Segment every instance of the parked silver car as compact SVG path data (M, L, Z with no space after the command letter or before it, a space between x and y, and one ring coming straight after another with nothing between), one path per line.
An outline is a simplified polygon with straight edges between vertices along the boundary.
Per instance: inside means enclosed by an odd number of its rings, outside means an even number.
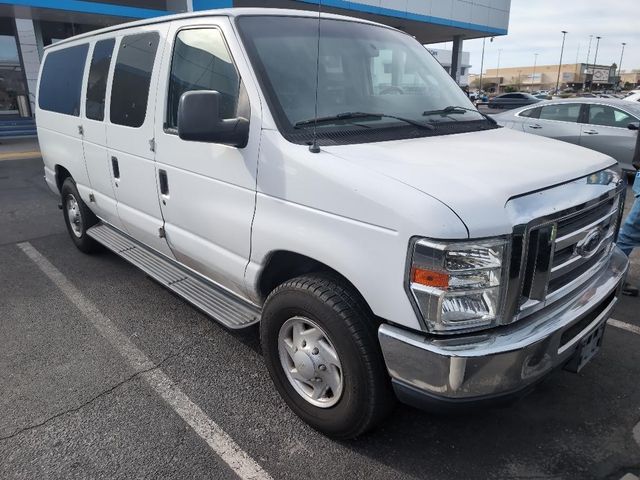
M615 99L595 98L574 98L565 100L547 101L513 110L493 116L500 125L514 129L576 144L607 154L616 159L624 170L636 171L631 164L640 126L640 104Z

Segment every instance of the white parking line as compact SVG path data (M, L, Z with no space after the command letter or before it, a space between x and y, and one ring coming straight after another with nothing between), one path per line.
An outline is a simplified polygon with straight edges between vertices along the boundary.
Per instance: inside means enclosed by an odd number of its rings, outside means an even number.
M160 369L154 369L154 363L141 351L87 298L52 264L28 242L24 242L17 245L62 292L88 319L99 332L136 371L150 370L140 375L148 384L211 448L240 478L250 480L271 480L271 476L254 460L236 444L232 438L181 391L177 385Z
M624 322L611 318L607 320L608 324L614 327L628 331L635 334L640 335L640 327L639 327L635 325Z

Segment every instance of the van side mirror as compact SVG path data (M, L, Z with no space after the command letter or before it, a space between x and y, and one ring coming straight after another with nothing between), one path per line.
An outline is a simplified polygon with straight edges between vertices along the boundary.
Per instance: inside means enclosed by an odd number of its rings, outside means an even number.
M218 143L243 148L247 146L249 134L249 121L244 118L221 119L219 107L221 94L216 91L203 90L185 92L180 98L178 109L178 135L182 140Z
M631 122L633 123L629 123L627 128L630 130L634 130L635 131L640 130L640 122Z

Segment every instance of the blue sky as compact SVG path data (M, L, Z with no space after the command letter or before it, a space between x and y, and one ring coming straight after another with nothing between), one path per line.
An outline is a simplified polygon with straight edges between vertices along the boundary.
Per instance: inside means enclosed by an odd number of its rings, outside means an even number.
M618 0L606 2L595 0L512 0L509 32L508 36L496 37L492 43L486 41L484 69L497 67L498 50L502 50L500 57L500 66L509 67L534 65L534 53L538 54L537 65L558 64L562 39L561 30L567 31L563 63L586 62L590 35L594 36L588 62L593 63L597 36L601 36L598 58L598 64L619 63L623 41L627 43L622 64L623 70L640 69L640 0ZM482 45L482 39L464 42L464 50L471 52L472 73L480 72ZM451 43L436 45L441 48L451 48Z

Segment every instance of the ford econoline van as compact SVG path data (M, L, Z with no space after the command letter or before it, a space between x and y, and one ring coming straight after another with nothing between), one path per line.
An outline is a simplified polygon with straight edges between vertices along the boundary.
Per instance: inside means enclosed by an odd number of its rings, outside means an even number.
M47 184L59 196L70 238L83 253L105 246L228 328L237 329L259 323L264 361L278 391L292 410L312 426L333 437L352 438L376 426L390 411L396 400L424 408L453 408L519 396L559 366L578 372L597 352L629 263L614 242L620 224L624 187L619 167L610 157L579 147L502 128L475 108L429 52L411 36L389 27L343 16L274 9L237 9L184 14L111 27L58 42L46 49L39 79L36 118Z

